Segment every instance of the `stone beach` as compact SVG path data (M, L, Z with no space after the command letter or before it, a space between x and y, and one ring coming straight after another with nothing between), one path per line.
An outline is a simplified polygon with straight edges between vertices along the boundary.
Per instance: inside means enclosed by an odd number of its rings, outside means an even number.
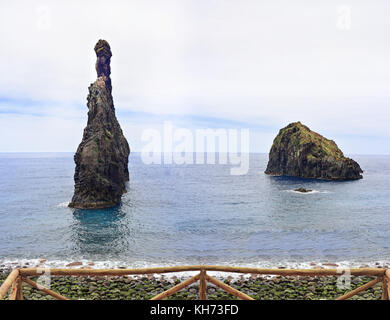
M104 277L72 277L52 276L50 289L72 300L146 300L168 289L189 277L178 277L170 275L155 277L151 275L146 276ZM332 276L310 277L268 277L251 275L247 277L240 276L236 277L227 276L223 278L217 276L218 279L247 294L257 300L331 300L370 281L373 277L351 277L351 289L337 289L337 277ZM199 283L195 283L172 296L167 299L184 300L198 300ZM207 283L207 300L231 300L238 299L209 283ZM381 300L381 283L351 298L351 300ZM25 300L52 300L55 299L40 292L26 284L23 284L23 295ZM0 285L1 285L11 270L2 270L0 274ZM36 277L31 279L36 281Z

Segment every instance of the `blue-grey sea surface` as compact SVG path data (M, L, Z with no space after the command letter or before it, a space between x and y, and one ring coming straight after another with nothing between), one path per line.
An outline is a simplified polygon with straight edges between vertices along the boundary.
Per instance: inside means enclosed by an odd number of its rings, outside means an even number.
M269 157L265 154L251 154L248 175L230 175L230 165L213 164L205 165L146 165L142 161L139 153L131 153L129 161L130 181L121 204L113 208L98 210L76 210L66 207L73 194L74 161L72 153L2 153L0 157L0 262L25 259L43 259L61 261L109 261L128 266L194 264L279 265L285 263L304 263L312 261L355 261L360 264L378 261L390 261L390 156L352 156L360 164L364 172L364 180L339 182L308 180L289 177L273 177L263 174ZM303 194L292 191L299 187L314 189L313 193Z

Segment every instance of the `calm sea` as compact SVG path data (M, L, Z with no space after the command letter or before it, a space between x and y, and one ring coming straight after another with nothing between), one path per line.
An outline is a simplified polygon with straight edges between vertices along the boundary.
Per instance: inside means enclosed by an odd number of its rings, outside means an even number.
M317 261L372 263L379 261L390 261L390 156L354 156L364 170L364 179L358 181L340 182L329 182L282 177L271 177L264 174L268 156L264 154L251 154L248 175L238 176L230 175L230 165L143 165L139 154L132 153L129 160L130 182L121 204L111 209L86 211L70 209L66 206L73 194L73 176L74 170L73 153L5 154L0 156L0 261L4 264L14 261L40 259L62 263L74 261L93 261L103 264L133 267L184 264L225 264L266 266L270 265L301 264ZM314 193L302 194L291 191L299 187L314 189Z

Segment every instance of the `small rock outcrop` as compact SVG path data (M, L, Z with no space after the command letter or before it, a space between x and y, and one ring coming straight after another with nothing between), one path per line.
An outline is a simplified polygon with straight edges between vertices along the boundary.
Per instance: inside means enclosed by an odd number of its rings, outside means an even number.
M122 194L126 192L125 182L129 180L128 161L130 150L128 143L117 120L111 92L110 66L111 50L107 41L100 39L94 48L97 56L96 69L98 78L89 88L89 94L87 98L88 114L88 121L80 144L74 157L76 166L74 175L75 187L73 198L68 207L84 209L103 208L114 206L120 202Z
M294 191L304 193L308 193L314 191L310 189L306 189L302 187L299 188L295 189L294 190Z
M265 173L271 175L280 175L293 176L305 178L313 178L327 180L354 180L362 178L362 170L357 162L344 156L342 151L338 147L336 143L311 130L306 126L299 122L295 122L280 130L278 135L274 140L269 155L269 161Z

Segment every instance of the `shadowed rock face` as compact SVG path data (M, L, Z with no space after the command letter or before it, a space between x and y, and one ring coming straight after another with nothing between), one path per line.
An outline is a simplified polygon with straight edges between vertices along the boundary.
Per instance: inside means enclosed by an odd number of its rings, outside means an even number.
M112 207L120 202L122 194L126 192L125 182L129 180L128 163L128 159L130 151L127 141L123 134L115 115L115 110L111 93L110 65L111 51L108 43L104 40L99 40L95 47L97 57L96 68L98 78L89 88L89 94L87 98L88 114L88 122L83 134L83 138L74 157L76 166L74 178L75 182L75 189L73 197L69 207L85 209Z
M362 170L357 162L349 158L345 157L334 141L325 138L319 134L311 130L299 122L289 124L286 128L281 129L274 141L269 154L269 161L265 173L272 175L280 175L293 176L305 178L313 178L327 180L353 180L362 178Z

